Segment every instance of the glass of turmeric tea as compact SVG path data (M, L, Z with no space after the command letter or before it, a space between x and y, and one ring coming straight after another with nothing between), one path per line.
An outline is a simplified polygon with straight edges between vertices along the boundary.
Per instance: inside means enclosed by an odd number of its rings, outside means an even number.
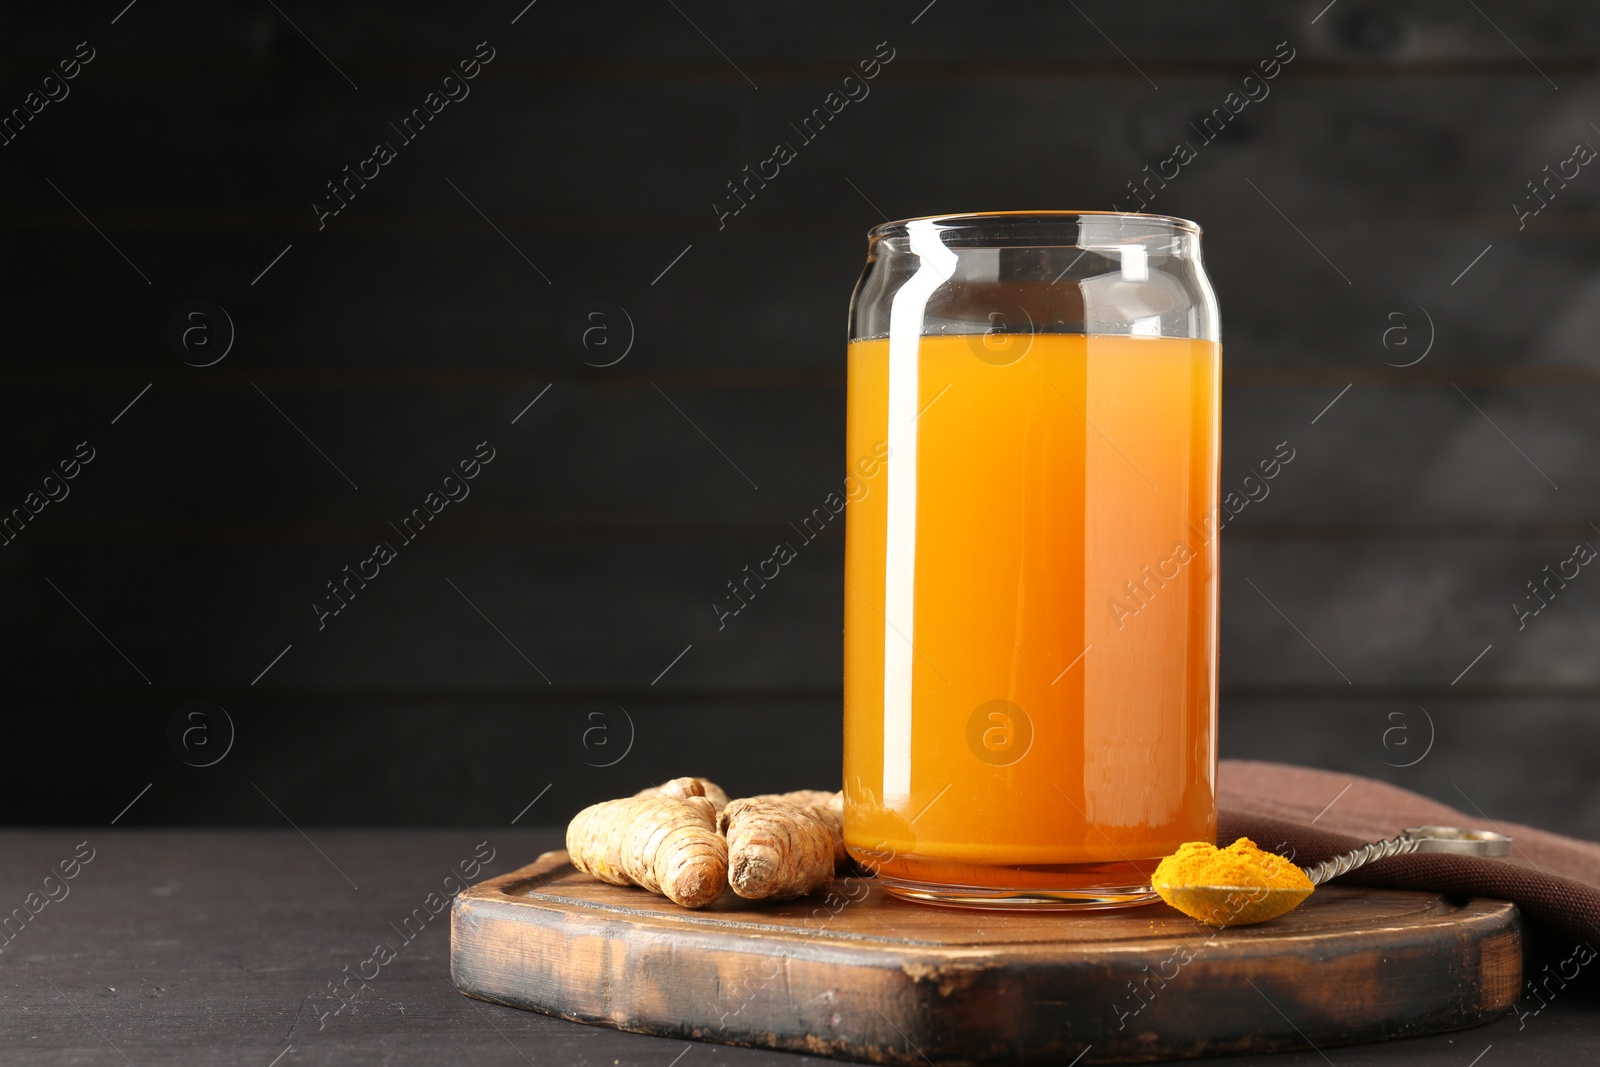
M1031 211L947 215L887 223L870 230L867 264L853 295L849 320L844 695L845 832L850 853L897 896L931 903L998 908L1106 908L1151 902L1150 873L1179 844L1215 837L1220 339L1218 306L1202 265L1198 225L1172 217L1099 212Z

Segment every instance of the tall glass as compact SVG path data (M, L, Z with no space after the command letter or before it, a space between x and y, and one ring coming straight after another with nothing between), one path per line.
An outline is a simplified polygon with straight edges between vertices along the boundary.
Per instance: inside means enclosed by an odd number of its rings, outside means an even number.
M1153 900L1149 877L1157 861L1185 841L1215 839L1220 334L1217 304L1201 263L1199 226L1173 217L1092 212L1002 212L922 218L876 226L850 313L845 629L845 827L848 847L896 895L928 902L993 907L1114 907Z

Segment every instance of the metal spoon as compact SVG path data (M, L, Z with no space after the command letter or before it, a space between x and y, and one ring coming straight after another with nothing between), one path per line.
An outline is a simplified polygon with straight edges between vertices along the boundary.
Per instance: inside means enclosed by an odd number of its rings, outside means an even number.
M1266 921L1294 909L1311 894L1312 888L1281 888L1262 886L1193 886L1155 884L1155 891L1170 905L1199 921L1218 926L1243 925ZM1503 834L1438 826L1409 828L1394 838L1366 845L1309 868L1303 868L1313 887L1374 861L1415 852L1432 852L1500 858L1510 854L1512 840Z

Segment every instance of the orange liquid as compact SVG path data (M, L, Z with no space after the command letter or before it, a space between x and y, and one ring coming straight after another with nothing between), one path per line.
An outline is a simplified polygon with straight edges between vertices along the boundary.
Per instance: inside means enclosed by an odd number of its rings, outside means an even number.
M1219 344L1170 338L1040 334L998 338L947 335L922 337L917 358L914 419L890 423L889 341L855 341L849 348L848 454L853 465L888 446L888 457L848 507L845 604L845 836L853 854L886 876L918 882L1009 889L1129 886L1146 883L1156 861L1185 841L1215 838L1215 765Z

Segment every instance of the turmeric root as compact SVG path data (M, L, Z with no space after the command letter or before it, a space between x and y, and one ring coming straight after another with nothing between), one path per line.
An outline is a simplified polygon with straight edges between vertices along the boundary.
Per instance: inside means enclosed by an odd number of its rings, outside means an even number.
M834 837L834 859L836 867L849 863L849 857L844 844L842 810L843 806L843 792L816 790L799 790L786 793L761 795L747 799L765 801L776 801L800 806L809 810L829 827Z
M689 779L698 782L702 788L704 796L712 801L714 808L719 814L727 807L729 800L727 793L718 785L705 778ZM676 782L682 782L686 779L676 779L660 786L648 787L633 795L637 797L659 796L664 794L668 788Z
M827 794L808 790L802 800L820 800L820 803L797 803L785 798L796 794L760 796L731 801L718 821L727 838L729 860L728 879L735 893L744 898L786 900L809 894L832 883L837 857L843 857L841 821L833 820Z
M760 795L746 799L775 800L811 808L825 808L842 812L842 793L823 790L798 790L785 793Z
M566 840L570 859L575 868L614 885L635 885L663 895L685 908L700 908L716 900L728 883L728 841L717 831L717 807L707 796L706 783L694 778L679 778L647 792L651 794L603 802L584 809L569 823Z

